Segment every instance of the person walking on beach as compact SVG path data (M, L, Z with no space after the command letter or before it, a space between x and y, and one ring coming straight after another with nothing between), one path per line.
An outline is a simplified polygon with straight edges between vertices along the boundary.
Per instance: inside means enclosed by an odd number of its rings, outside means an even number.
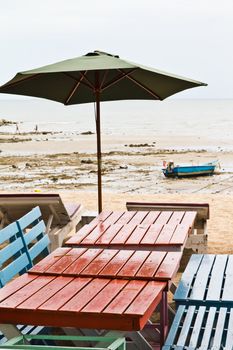
M15 133L17 134L21 134L20 133L19 127L17 122L16 124L16 129Z
M38 131L38 125L36 123L34 131L36 134Z

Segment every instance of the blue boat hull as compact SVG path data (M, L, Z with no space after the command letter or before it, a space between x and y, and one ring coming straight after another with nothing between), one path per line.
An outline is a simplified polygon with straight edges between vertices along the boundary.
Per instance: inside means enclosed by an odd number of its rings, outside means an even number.
M208 175L212 175L214 172L216 165L202 165L198 166L178 166L171 169L170 170L167 168L162 169L163 172L166 177L182 177L195 176Z

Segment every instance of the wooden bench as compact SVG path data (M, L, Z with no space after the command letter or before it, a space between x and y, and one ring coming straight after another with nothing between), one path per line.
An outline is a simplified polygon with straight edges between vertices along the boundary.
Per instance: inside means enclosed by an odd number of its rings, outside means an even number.
M66 349L75 350L86 350L96 348L99 350L111 349L112 350L126 350L126 345L125 338L107 337L99 336L91 336L87 337L81 336L68 336L50 335L46 336L46 335L41 336L25 335L26 336L17 337L13 338L0 347L0 349L10 349L12 350L22 348L25 350L35 350L39 347L31 344L32 341L45 340L46 342L51 341L55 342L55 345L58 341L58 344L62 342L63 345L59 345L49 346L49 350L68 350ZM76 346L70 346L70 341ZM68 348L66 342L68 342Z
M233 309L221 307L220 308L203 306L194 306L180 305L177 310L174 320L162 350L206 350L210 349L217 350L223 349L228 350L232 350L233 344Z
M41 218L41 213L39 208L37 207L17 221L0 230L0 288L1 288L18 275L22 274L32 267L34 262L42 252L45 255L49 253L48 246L50 242L48 236L44 231L45 226ZM46 333L48 329L41 326L19 325L12 335L12 330L5 329L5 327L1 324L1 329L7 337L11 337L19 332L25 334L29 333L31 334ZM0 343L6 342L7 338L0 332Z
M39 206L41 211L43 220L46 225L46 231L49 235L51 243L51 249L53 250L62 245L64 239L71 231L75 229L80 220L83 209L82 204L70 203L64 203L59 194L41 193L20 193L14 194L0 194L0 227L3 227L23 216L33 208Z
M207 248L207 221L209 218L209 203L169 203L151 202L153 203L145 202L126 202L127 210L132 211L144 210L147 211L162 211L160 210L167 211L196 211L197 213L196 219L194 225L194 234L190 235L186 243L186 248L191 249L195 252L200 253L205 253Z

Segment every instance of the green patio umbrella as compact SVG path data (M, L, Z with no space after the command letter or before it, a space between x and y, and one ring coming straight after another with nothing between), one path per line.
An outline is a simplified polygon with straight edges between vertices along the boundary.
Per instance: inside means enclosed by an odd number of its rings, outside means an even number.
M119 56L109 54L104 52L94 51L83 56L76 58L63 61L35 69L18 73L12 80L0 87L0 92L4 93L24 95L49 99L68 105L95 102L96 106L96 123L97 145L98 175L98 205L99 213L102 209L102 190L101 167L101 143L100 120L100 101L128 100L162 100L178 92L191 88L201 86L205 86L206 84L143 66L139 64L120 59Z

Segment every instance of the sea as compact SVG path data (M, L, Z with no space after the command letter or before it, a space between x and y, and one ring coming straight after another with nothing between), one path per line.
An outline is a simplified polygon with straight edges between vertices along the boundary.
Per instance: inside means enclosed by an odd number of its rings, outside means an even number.
M101 128L102 134L125 136L130 135L147 136L153 135L171 137L173 136L190 138L194 137L198 137L204 140L210 140L209 144L215 144L216 139L216 147L233 150L233 100L229 99L181 99L169 98L163 101L125 101L101 102ZM90 131L95 133L95 104L89 104L66 106L56 102L41 99L29 98L12 98L0 100L0 119L5 119L9 121L17 122L20 132L29 132L37 130L43 132L61 132L65 134L81 133ZM0 126L0 132L15 132L17 128L15 124Z

